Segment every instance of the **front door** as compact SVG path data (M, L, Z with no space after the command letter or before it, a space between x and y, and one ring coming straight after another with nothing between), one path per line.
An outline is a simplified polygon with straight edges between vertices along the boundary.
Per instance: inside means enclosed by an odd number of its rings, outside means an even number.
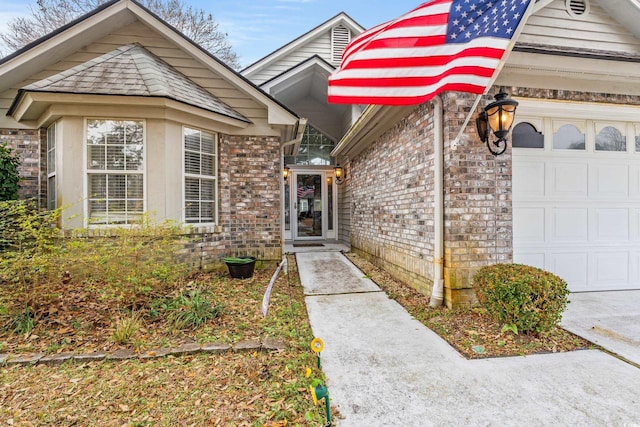
M295 221L294 233L294 239L298 240L311 239L325 239L324 229L325 230L324 222L325 220L323 213L326 203L323 174L321 173L294 173L295 192L293 195L294 201L294 209L292 213L292 222Z

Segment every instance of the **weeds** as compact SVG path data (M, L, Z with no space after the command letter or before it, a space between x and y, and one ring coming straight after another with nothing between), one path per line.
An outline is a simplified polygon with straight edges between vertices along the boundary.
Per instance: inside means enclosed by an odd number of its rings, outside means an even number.
M173 299L166 305L166 309L169 313L168 318L169 323L176 329L184 329L198 327L218 317L222 314L223 308L223 304L213 304L204 297L201 289L188 291L188 294L182 293L177 297Z
M35 325L35 314L30 306L26 306L23 311L14 316L13 319L9 325L9 329L14 333L20 335L29 334L34 329Z
M113 341L119 344L124 344L128 343L133 336L140 330L141 326L141 320L138 314L133 311L130 316L118 318L115 323L112 334Z

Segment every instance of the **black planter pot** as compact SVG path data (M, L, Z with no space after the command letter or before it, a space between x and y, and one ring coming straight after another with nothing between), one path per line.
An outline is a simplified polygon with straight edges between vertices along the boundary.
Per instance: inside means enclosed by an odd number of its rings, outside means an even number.
M255 268L256 258L254 257L241 257L246 259L248 262L244 263L230 262L225 262L228 268L231 278L244 279L252 277Z

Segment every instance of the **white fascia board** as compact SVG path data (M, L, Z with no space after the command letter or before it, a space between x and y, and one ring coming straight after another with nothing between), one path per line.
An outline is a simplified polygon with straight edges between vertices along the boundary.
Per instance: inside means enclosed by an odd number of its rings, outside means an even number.
M272 88L290 80L294 76L307 70L314 67L320 67L327 72L327 75L329 75L336 70L324 61L318 58L312 58L312 60L309 60L292 68L286 72L275 78L261 85L260 87L267 92Z
M158 97L76 94L67 94L44 92L28 92L23 95L13 115L14 119L20 121L27 115L27 120L36 120L40 126L45 126L53 111L63 114L62 110L66 109L67 114L74 115L84 115L91 114L91 107L111 107L115 108L114 114L118 115L117 110L126 107L145 108L151 108L163 113L159 115L155 115L154 118L168 119L167 113L171 111L185 113L193 116L200 117L237 129L247 128L250 124L246 122L214 112L207 111L197 107L166 98ZM33 108L38 117L30 117L29 111ZM149 118L149 114L143 112L139 115ZM57 105L61 108L51 108ZM42 115L40 110L45 111ZM122 102L126 99L126 104Z
M516 115L521 114L528 116L570 119L596 119L614 121L638 121L640 106L634 105L627 105L604 103L594 103L559 100L537 99L529 98L512 97L519 102Z

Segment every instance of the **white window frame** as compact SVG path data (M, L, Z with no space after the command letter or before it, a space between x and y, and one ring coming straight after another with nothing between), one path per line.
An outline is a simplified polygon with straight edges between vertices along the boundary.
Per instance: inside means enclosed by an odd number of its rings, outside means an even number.
M182 222L195 227L219 225L219 137L218 133L208 130L192 126L182 125L182 132L181 148L182 158ZM214 147L214 176L205 175L191 174L186 172L186 154L185 141L186 129L207 133L213 135ZM186 209L186 178L205 179L213 181L214 197L213 218L213 222L187 222Z
M90 201L89 192L89 177L91 174L110 175L142 175L143 183L143 207L142 214L144 215L147 211L147 156L147 129L146 120L139 118L98 117L86 117L84 121L83 136L82 140L83 148L83 180L84 208L84 224L85 228L99 228L130 227L135 224L91 224L89 216L89 205ZM94 120L117 121L138 121L142 123L143 137L143 154L142 169L137 171L115 170L96 170L88 168L88 146L87 142L88 130L88 122Z
M46 165L47 207L48 210L55 210L57 207L57 153L57 122L53 122L47 129L46 156ZM53 192L50 184L51 180L53 180ZM53 194L53 199L52 196L51 191Z

